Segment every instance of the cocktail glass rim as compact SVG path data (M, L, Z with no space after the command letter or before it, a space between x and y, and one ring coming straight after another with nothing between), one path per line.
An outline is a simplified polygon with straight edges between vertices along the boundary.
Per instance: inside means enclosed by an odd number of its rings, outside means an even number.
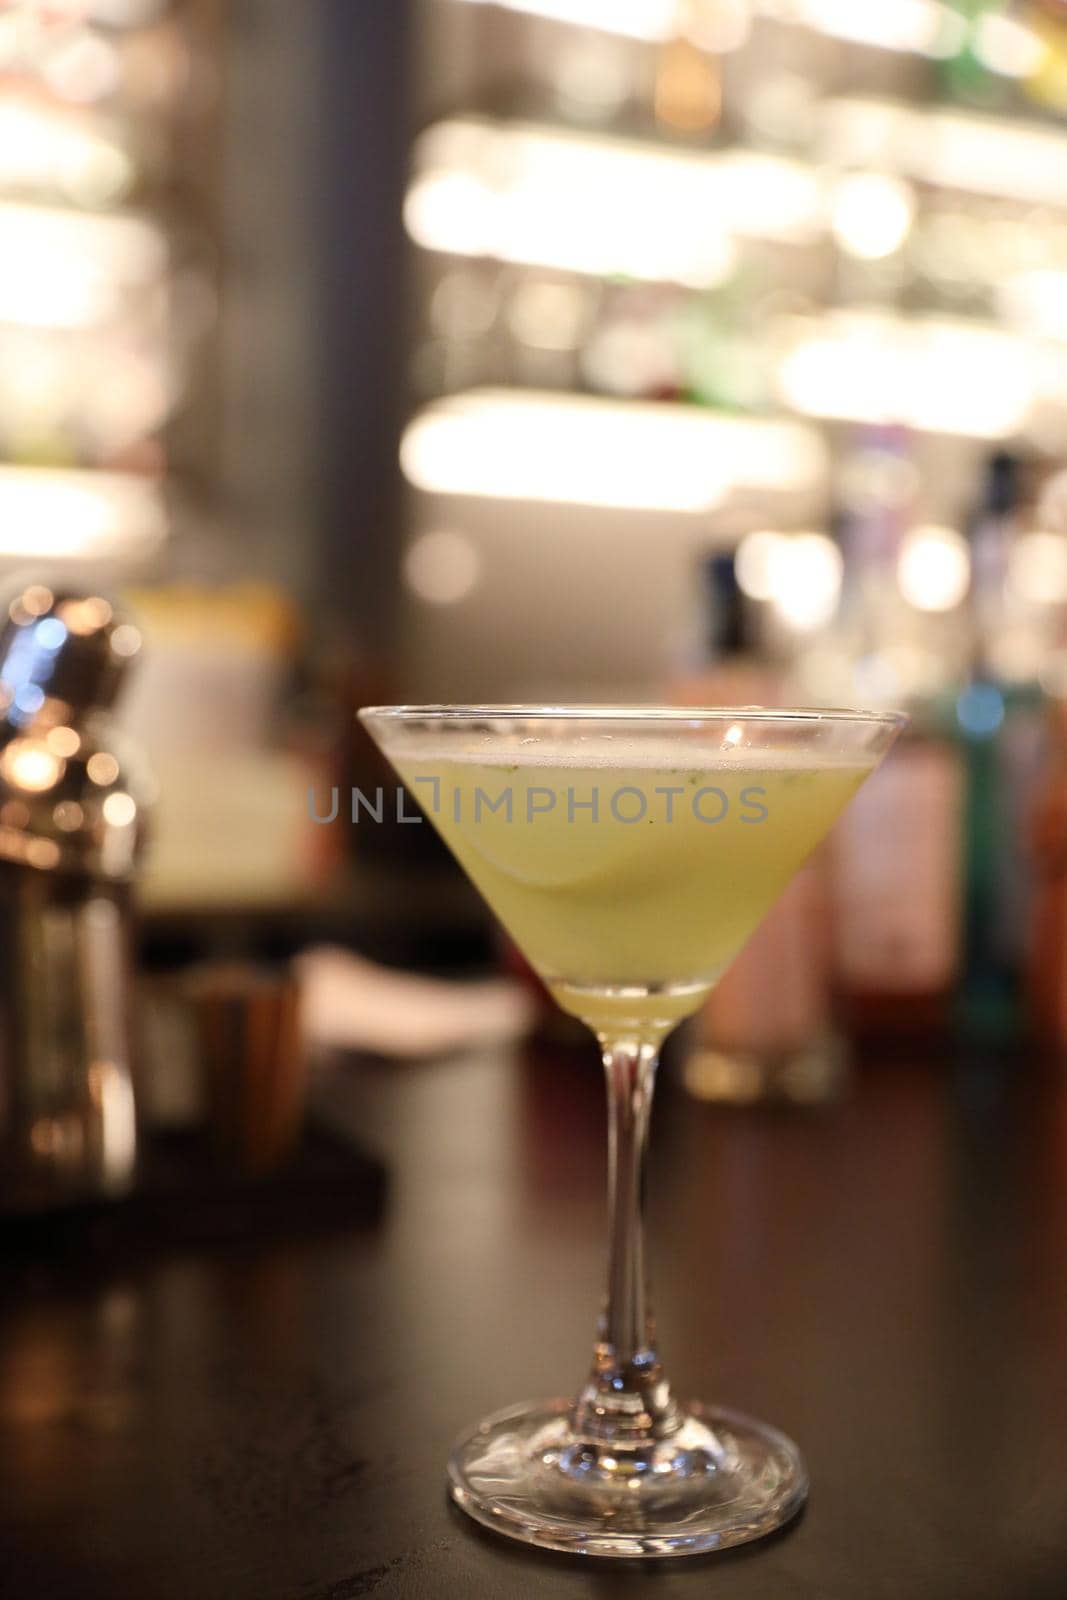
M488 703L484 704L409 704L362 707L359 714L363 720L376 719L403 721L431 717L440 720L457 720L512 717L524 719L615 720L690 722L733 721L828 721L903 727L908 720L907 714L896 710L857 710L840 708L751 706L676 706L611 704Z

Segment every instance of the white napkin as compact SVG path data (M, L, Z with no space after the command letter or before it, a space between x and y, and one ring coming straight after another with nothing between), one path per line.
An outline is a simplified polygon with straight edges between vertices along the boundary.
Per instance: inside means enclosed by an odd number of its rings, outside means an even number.
M443 981L381 967L343 948L324 946L307 951L294 962L301 981L304 1035L314 1044L410 1059L451 1054L477 1047L514 1041L529 1032L536 1012L532 996L516 981L504 978L472 982Z

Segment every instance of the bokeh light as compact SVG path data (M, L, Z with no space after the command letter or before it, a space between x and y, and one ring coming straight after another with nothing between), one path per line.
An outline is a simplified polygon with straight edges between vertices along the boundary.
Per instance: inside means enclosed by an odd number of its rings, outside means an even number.
M970 552L966 540L953 528L926 524L911 530L902 542L897 568L897 578L901 592L909 604L922 611L941 612L952 610L962 602L969 588L971 572Z
M481 561L474 543L463 534L448 530L436 530L422 534L411 544L404 558L404 575L409 588L422 600L433 605L453 605L466 598L476 588L481 572Z

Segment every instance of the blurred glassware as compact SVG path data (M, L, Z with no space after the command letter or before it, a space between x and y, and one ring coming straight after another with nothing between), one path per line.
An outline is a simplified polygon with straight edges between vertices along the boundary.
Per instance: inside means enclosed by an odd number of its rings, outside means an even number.
M190 173L192 151L204 136L206 97L214 69L206 48L207 7L178 7L162 0L20 0L0 7L0 471L5 479L0 499L16 503L22 515L0 518L0 555L83 556L148 571L167 527L158 484L166 464L163 434L196 376L200 343L215 315L213 244L207 241L205 190ZM167 436L179 453L187 450L193 429ZM38 476L9 476L10 468L35 468Z
M1025 89L1030 100L1053 114L1062 115L1067 109L1067 21L1061 0L1037 0L1027 7L1027 20L1032 31L1043 47L1043 53L1026 80Z
M1028 1018L1044 1041L1060 1052L1067 1048L1067 700L1063 699L1061 683L1058 693L1049 696L1046 712L1047 735L1040 772L1035 782L1029 814L1025 820L1025 844L1033 872L1034 890L1026 934L1025 992Z
M731 551L721 551L701 556L695 565L691 617L678 653L678 673L669 687L669 704L702 706L721 705L775 705L782 697L781 675L768 661L755 610L740 577L740 562Z
M306 1052L301 1030L300 985L295 975L242 964L218 963L198 970L187 978L186 990L195 1008L208 1128L220 1162L248 1176L260 1176L281 1166L296 1146L303 1127L308 1077Z
M818 703L839 695L868 704L905 704L913 720L900 743L899 763L875 778L835 829L831 857L833 972L836 1012L849 1030L858 1034L935 1032L949 1026L951 997L960 962L960 839L963 799L962 764L942 698L958 667L962 601L967 590L970 557L956 530L915 522L921 483L914 436L900 426L856 429L839 466L836 523L845 561L841 610L828 637L817 637L796 663L804 694Z
M837 1013L850 1033L861 1035L937 1034L950 1028L955 987L961 968L962 883L960 849L965 791L963 765L957 748L930 703L912 698L909 707L914 722L897 749L898 763L877 775L835 831L833 842L833 895L834 984Z
M589 298L587 289L574 283L535 279L520 283L511 298L506 315L513 337L532 348L554 351L575 351L580 345L589 313Z
M675 400L680 399L684 386L683 361L673 317L674 307L664 308L630 294L602 317L580 356L581 371L592 390L606 395L648 399Z
M844 1041L835 1028L831 1009L829 945L824 858L822 854L801 870L721 979L693 1025L681 1074L686 1088L695 1099L740 1105L775 1102L812 1106L838 1098L847 1083L848 1063Z
M818 127L819 85L810 77L798 72L788 57L780 68L773 62L754 80L745 95L738 114L740 128L748 142L760 149L802 156L808 155Z
M982 783L965 796L961 767L990 760L997 799L986 824L1013 832L1032 778L1037 680L1055 686L1065 640L1067 514L1020 517L999 559L1002 606L983 625L982 681L972 681L970 612L987 588L966 529L979 456L995 446L1065 457L1067 201L1062 129L1049 113L1067 106L1067 9L1054 0L752 0L751 4L641 0L605 9L590 0L507 0L525 18L498 19L478 37L504 40L515 74L504 89L491 63L472 72L452 115L430 124L415 148L406 219L428 281L460 277L468 293L434 299L426 394L452 397L415 414L403 442L403 470L420 495L404 573L429 629L456 618L458 635L492 595L499 549L492 502L530 501L530 523L576 501L550 557L577 575L595 541L599 507L648 518L648 541L740 539L737 579L759 613L765 658L792 657L798 698L811 704L908 702L917 724L900 757L899 817L854 816L859 851L883 828L909 869L884 888L860 880L848 891L853 925L871 918L872 948L889 949L902 1013L943 1019L961 949L960 871L965 817L975 833ZM757 491L744 411L767 423L806 416L822 441L822 473L769 434ZM997 907L1016 949L1027 875L1011 839L985 839ZM662 561L673 610L659 636L681 634L686 557ZM849 968L858 1006L874 997L874 975ZM613 681L608 637L596 668L600 692ZM839 515L827 522L828 467L839 481ZM928 831L924 849L900 839L906 829ZM933 930L922 948L909 913ZM903 904L909 872L917 885L913 908ZM865 429L860 448L851 448L849 423ZM544 635L531 602L530 637ZM700 432L693 402L711 412Z
M0 639L0 953L7 977L0 1012L0 1207L43 1209L91 1195L121 1193L133 1181L137 1146L133 1069L130 890L144 835L147 781L116 737L108 714L141 643L138 630L99 595L55 592L42 584L28 584L12 598Z
M963 24L956 46L939 64L939 76L948 96L969 105L992 109L1004 105L1009 100L1008 78L1016 74L1001 69L1014 65L1021 44L1025 47L1028 31L1004 15L1004 0L949 0Z
M552 85L560 111L571 121L593 125L600 123L608 124L622 116L629 101L635 96L639 80L633 51L621 39L589 29L563 41L555 60Z
M1011 588L1012 559L1024 545L1032 491L1031 473L1017 454L1001 450L988 459L970 529L973 570L969 672L955 703L958 736L967 767L965 946L966 959L960 995L962 1023L979 1034L1000 1038L1017 1027L1020 983L1033 886L1026 832L1036 784L1043 764L1042 745L1046 726L1039 680L1041 652L1020 662L1010 646L1017 627L1014 611L1019 597ZM1024 615L1020 625L1024 642L1038 619Z
M444 273L437 282L429 302L429 319L433 330L443 338L456 341L481 337L489 333L496 318L499 306L499 280L487 274L483 266L457 267Z
M653 101L656 118L667 129L690 135L711 133L719 124L723 103L722 72L712 46L697 28L701 21L710 21L717 0L677 0L675 32L661 47L656 67Z
M831 1026L828 947L823 869L811 863L798 874L711 993L689 1030L681 1078L695 1098L743 1105L775 1100L816 1103L837 1094L844 1079L844 1054ZM752 579L760 575L749 543L745 561L725 551L700 561L694 623L686 654L692 653L670 688L669 700L678 705L773 705L783 702L783 674L768 662L750 589L756 587L766 599L773 593ZM789 548L788 536L752 535L765 541L773 537ZM741 574L747 567L748 586L742 585Z
M330 856L323 851L325 828L316 825L308 798L323 788L324 766L315 750L283 744L279 708L294 667L302 627L289 596L276 586L249 582L215 588L183 583L133 592L150 648L144 671L123 709L123 724L148 750L161 783L156 823L145 864L142 897L154 909L213 906L243 907L300 903L321 891Z

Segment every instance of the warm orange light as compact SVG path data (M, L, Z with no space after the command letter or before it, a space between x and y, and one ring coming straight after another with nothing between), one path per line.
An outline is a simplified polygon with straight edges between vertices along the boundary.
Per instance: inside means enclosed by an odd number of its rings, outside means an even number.
M11 742L0 757L0 769L6 782L12 787L21 789L28 793L43 793L54 786L62 771L62 762L41 740L22 738Z

